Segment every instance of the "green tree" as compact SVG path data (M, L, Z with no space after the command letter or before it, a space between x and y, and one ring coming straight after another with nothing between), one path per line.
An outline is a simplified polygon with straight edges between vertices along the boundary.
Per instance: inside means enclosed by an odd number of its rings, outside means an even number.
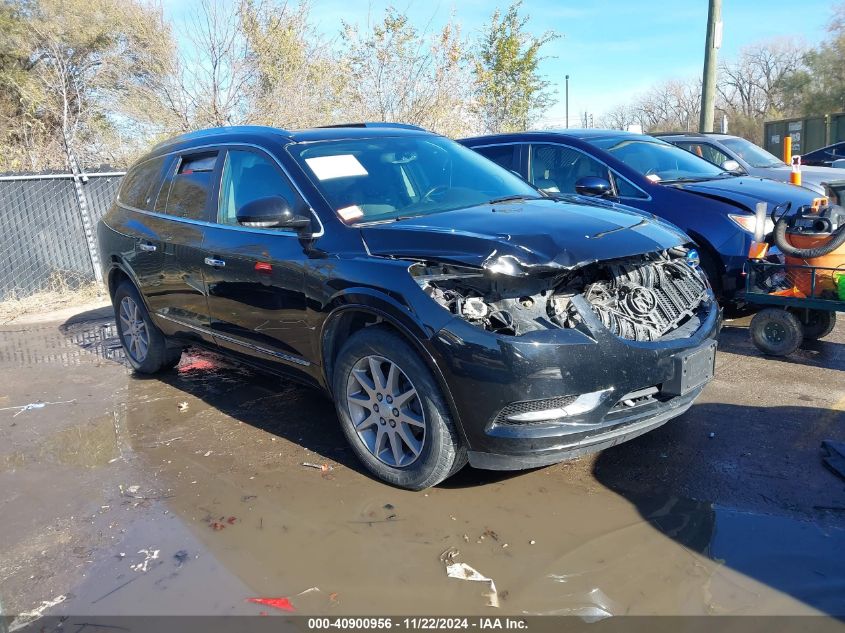
M337 110L337 116L356 121L376 120L416 124L446 135L460 135L471 130L468 107L470 78L466 60L465 44L459 28L452 20L433 34L421 33L410 23L406 15L389 6L381 21L364 29L345 23L341 41L340 70L349 76Z
M492 132L519 131L529 128L555 101L548 82L539 72L539 64L542 60L541 51L546 44L559 37L554 31L547 31L537 37L527 31L529 16L520 16L521 0L510 6L504 14L496 10L482 33L473 70L475 85L475 100L474 107L487 131Z
M301 128L330 123L334 120L346 78L333 56L332 43L319 33L310 19L310 5L306 2L292 7L283 0L243 0L240 7L240 17L249 51L248 58L256 73L252 122L288 128Z
M0 141L4 146L0 152L0 169L34 169L65 166L67 150L72 150L83 163L125 162L134 142L140 138L135 114L150 106L139 87L149 82L149 69L155 66L145 61L161 50L159 43L169 33L156 26L162 24L160 12L136 0L3 0L0 21L3 35L0 56L0 82L5 87L4 127Z

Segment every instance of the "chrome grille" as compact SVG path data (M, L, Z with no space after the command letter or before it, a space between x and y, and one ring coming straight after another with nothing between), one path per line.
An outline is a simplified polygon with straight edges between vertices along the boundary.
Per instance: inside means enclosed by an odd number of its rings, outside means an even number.
M553 398L525 401L510 403L500 410L494 419L494 423L502 425L531 424L524 422L513 422L508 419L509 416L530 412L543 411L551 409L562 408L572 403L576 400L577 396L562 396ZM548 423L550 420L544 420L538 423Z

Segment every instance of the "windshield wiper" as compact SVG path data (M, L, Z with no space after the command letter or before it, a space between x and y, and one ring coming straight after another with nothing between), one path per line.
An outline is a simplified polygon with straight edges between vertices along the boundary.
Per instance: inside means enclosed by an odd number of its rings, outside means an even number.
M720 177L724 174L726 174L729 172L724 172L718 176L701 176L693 177L693 176L674 178L661 181L661 184L683 183L688 182L696 182L710 180L716 177Z
M506 202L517 201L532 200L536 200L545 199L541 196L524 195L518 194L506 196L489 200L486 204L497 204Z

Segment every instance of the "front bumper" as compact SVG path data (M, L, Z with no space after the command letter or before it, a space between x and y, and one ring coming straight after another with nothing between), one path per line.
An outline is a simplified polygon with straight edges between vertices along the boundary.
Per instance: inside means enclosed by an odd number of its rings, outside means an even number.
M585 326L583 331L572 329L542 330L517 337L496 335L457 319L438 332L431 343L431 351L449 388L458 415L460 429L468 446L470 463L479 468L510 470L546 465L606 448L640 435L687 411L704 386L678 390L680 359L694 350L713 347L721 324L721 311L713 300L686 329L685 336L648 343L619 338L608 331L585 303L579 309ZM593 408L557 419L533 420L531 412L569 406L580 394L603 393Z

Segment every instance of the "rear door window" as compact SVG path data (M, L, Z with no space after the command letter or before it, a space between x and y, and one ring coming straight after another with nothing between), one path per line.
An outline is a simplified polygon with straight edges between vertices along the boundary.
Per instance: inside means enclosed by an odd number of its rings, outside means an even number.
M199 220L206 219L209 199L214 183L218 156L218 152L182 155L177 162L175 170L170 179L169 188L167 182L162 188L156 203L156 210L178 217Z

